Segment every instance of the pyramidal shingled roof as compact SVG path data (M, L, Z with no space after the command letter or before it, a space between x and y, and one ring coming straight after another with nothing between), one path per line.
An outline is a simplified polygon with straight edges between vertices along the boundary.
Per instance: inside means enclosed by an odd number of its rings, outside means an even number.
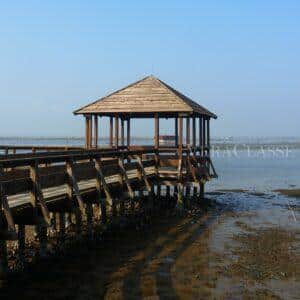
M74 114L122 114L140 114L167 113L185 113L206 115L210 117L217 118L217 116L205 108L157 78L153 76L148 76L108 95L75 111Z

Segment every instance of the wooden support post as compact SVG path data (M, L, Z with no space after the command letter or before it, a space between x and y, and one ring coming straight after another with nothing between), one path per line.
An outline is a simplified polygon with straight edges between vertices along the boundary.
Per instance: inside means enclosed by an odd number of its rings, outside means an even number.
M201 182L199 186L200 188L200 194L199 196L202 200L204 197L204 184L202 183Z
M211 119L207 118L207 124L206 129L207 127L207 133L206 135L207 139L207 143L205 144L207 144L206 148L207 146L207 158L210 159L210 120ZM210 161L207 161L208 176L209 174L210 176Z
M94 115L94 146L97 150L98 146L98 115Z
M181 203L182 203L183 199L183 194L182 175L182 168L183 150L183 118L181 115L179 118L179 138L178 153L179 157L178 172L178 202Z
M76 222L76 232L79 238L81 236L82 230L82 217L84 214L84 203L76 180L74 164L72 160L68 160L66 163L66 168L68 177L67 188L68 197L72 202L73 200L73 195L75 195L77 201L78 207L75 208L74 211Z
M115 201L112 197L108 186L106 182L105 177L102 171L101 165L101 161L100 159L96 159L94 160L95 164L95 168L97 172L97 176L100 181L105 193L107 202L109 202L112 208L112 214L115 215L116 215L116 205Z
M179 159L182 160L183 148L183 118L181 117L179 117L179 144L178 149Z
M10 237L12 239L16 238L17 234L16 235L15 224L13 218L8 202L7 196L3 185L1 179L2 176L3 178L5 174L3 168L0 168L0 215L2 211L3 211L7 224L7 230Z
M200 155L202 158L202 150L203 134L203 129L202 118L200 115L199 120L199 141Z
M124 181L126 185L128 192L130 200L131 206L133 209L134 205L134 192L131 186L126 170L124 166L123 158L119 158L119 165L121 174Z
M65 214L64 212L60 212L59 215L59 241L60 243L64 243L65 241L65 231L66 233L65 222L66 224Z
M160 163L159 152L160 151L156 150L154 155L155 159L155 174L157 185L157 190L156 192L157 198L158 201L159 199L161 189L160 184L160 180L159 167Z
M4 279L7 276L8 272L8 265L7 248L7 242L4 240L0 240L0 279Z
M175 120L175 146L177 149L178 145L178 117L176 117Z
M38 234L39 234L40 248L40 255L41 257L45 257L47 254L47 227L45 226L39 226L39 230Z
M109 137L109 146L112 147L113 147L113 128L114 130L113 125L113 118L111 115L110 120L110 128L109 132L110 130Z
M97 177L96 175L96 187L98 195L99 202L100 204L101 217L101 221L104 225L107 221L106 214L106 203L105 198L103 198L101 194L102 190L102 185L101 180L98 175Z
M196 197L197 195L197 186L194 186L193 189L193 196Z
M130 147L131 137L130 120L131 122L130 118L128 118L127 123L127 145L128 149Z
M184 206L183 191L183 187L182 183L179 183L177 187L177 189L178 193L177 191L178 197L177 195L177 200L179 204Z
M119 119L117 114L115 117L115 146L117 150L119 146Z
M30 166L30 177L32 182L31 201L33 206L37 211L37 205L39 204L40 206L44 221L46 226L50 226L51 225L51 221L50 214L44 199L43 193L40 182L39 168L37 162L34 163L34 164Z
M170 187L168 184L166 187L166 196L169 200L170 196Z
M121 158L119 158L119 165L121 173L123 177L125 183L127 187L129 195L129 196L132 200L134 197L134 193L132 188L130 184L128 176L124 166L123 159Z
M202 121L202 132L203 130L202 139L202 156L205 157L206 151L206 120L203 116Z
M158 149L159 147L159 118L158 114L155 114L155 149Z
M125 142L124 135L125 135L124 128L124 120L122 117L121 122L121 146L123 147L125 146Z
M185 202L188 206L190 203L191 189L189 184L187 184L186 187L186 192L185 196L186 200Z
M3 187L1 183L0 184L0 216L3 210L3 212L6 218L8 225L8 231L10 232L14 232L15 235L15 227L11 213L8 204L7 198ZM4 279L7 276L9 268L8 267L7 247L7 243L5 239L0 239L0 279ZM0 168L0 179L4 174L4 170Z
M91 201L86 203L86 207L87 225L87 233L88 239L89 241L93 240L93 209Z
M25 225L23 224L19 224L18 227L18 268L22 270L23 269L24 269L26 261L25 260Z
M190 145L190 117L187 117L186 120L186 146Z
M104 198L102 198L102 193L101 195L102 189L102 182L100 176L96 176L96 187L98 195L100 205L101 213L101 221L104 225L107 221L106 206L106 202ZM101 170L100 166L99 166L101 174L103 175L101 171Z
M75 168L75 166L73 160L71 159L66 162L66 166L67 172L69 179L69 184L73 191L77 200L78 204L79 207L82 215L84 214L84 203L79 189L76 177Z
M51 225L50 215L44 200L43 194L40 183L39 174L38 162L37 161L32 165L30 167L30 176L32 183L32 189L30 193L31 203L33 207L36 220L37 223L36 228L36 232L38 236L40 243L40 256L46 256L47 252L47 226ZM39 203L42 212L43 218L43 224L38 216L38 205Z
M177 197L178 199L178 186L176 185L174 185L174 194L173 192L174 197Z
M89 120L88 116L85 116L85 146L87 150L89 147Z
M192 121L192 143L194 150L196 146L196 120L195 116L193 116ZM195 152L194 153L195 155Z
M139 166L141 173L143 179L148 192L151 193L151 184L150 184L145 171L144 167L142 163L142 160L140 156L137 156L137 162Z
M89 149L91 149L93 145L93 128L92 115L90 115L89 118Z

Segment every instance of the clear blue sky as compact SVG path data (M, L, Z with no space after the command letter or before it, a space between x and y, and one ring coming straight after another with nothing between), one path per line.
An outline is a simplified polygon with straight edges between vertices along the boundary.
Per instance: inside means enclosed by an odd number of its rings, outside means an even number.
M72 116L73 110L114 90L151 73L160 78L218 114L220 118L212 124L213 136L299 136L300 114L300 1L255 0L190 1L15 1L0 1L0 106L0 136L79 136L84 134L82 117ZM144 126L136 126L135 135L152 134L152 125L146 122Z

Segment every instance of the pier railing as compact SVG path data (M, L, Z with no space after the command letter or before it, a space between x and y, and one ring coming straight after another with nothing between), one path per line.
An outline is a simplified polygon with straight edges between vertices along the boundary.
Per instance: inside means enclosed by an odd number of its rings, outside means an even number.
M94 221L97 220L102 223L106 223L108 219L121 215L126 206L133 208L137 205L144 205L141 201L145 195L148 200L160 199L162 192L162 187L166 187L166 193L170 195L170 187L173 187L174 195L190 194L193 186L193 193L202 196L200 187L209 179L216 176L210 157L202 156L198 149L184 148L182 157L178 156L177 149L173 148L133 147L129 150L125 148L117 150L109 149L96 150L71 149L64 151L58 149L54 152L6 155L0 158L0 275L6 274L8 269L7 246L7 240L16 240L18 244L18 259L24 264L25 240L25 226L35 226L40 244L40 254L44 255L47 251L47 228L58 222L59 239L64 241L66 230L65 225L67 215L70 223L75 223L77 235L82 234L83 228L82 223L86 224L87 237L92 238L93 234Z

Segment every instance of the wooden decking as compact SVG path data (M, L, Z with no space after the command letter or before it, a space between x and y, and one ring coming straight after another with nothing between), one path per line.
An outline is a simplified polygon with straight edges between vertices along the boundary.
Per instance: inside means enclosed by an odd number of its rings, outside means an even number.
M17 240L19 247L19 259L24 260L25 242L25 226L34 225L39 236L41 251L47 249L47 227L53 223L53 214L59 214L61 221L59 227L61 239L65 234L64 222L67 213L73 215L76 220L77 232L82 231L82 218L87 227L88 237L93 237L93 203L100 207L100 222L105 223L109 214L113 217L122 213L123 206L126 201L139 201L142 195L147 195L151 199L155 198L160 199L162 186L175 186L178 192L178 197L182 200L183 188L188 195L191 185L200 187L198 196L202 197L204 182L216 176L213 166L209 157L202 157L199 149L184 149L182 158L178 156L176 149L157 149L146 147L133 150L120 149L116 150L108 149L98 150L75 150L63 151L59 149L55 152L19 154L7 154L0 157L0 206L1 210L0 221L0 275L4 276L8 271L7 249L7 240ZM170 192L168 187L166 193Z

